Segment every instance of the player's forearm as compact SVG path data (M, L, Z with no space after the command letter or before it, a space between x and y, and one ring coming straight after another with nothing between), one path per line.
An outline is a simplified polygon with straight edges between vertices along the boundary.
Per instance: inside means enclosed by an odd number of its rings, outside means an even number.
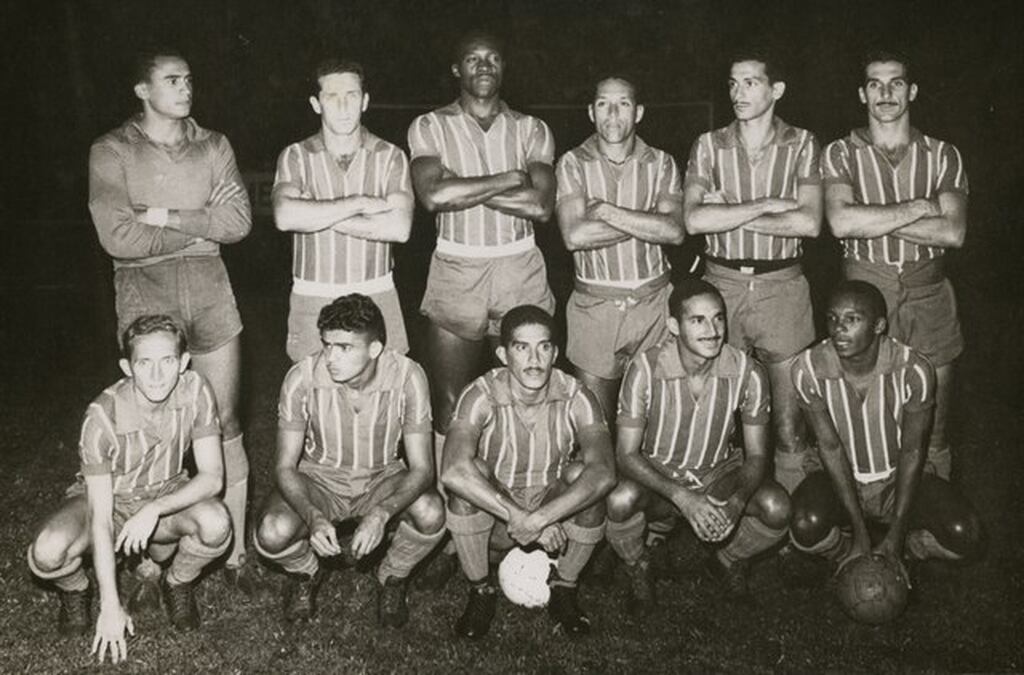
M339 222L332 227L336 230L357 238L368 240L398 243L403 243L407 241L410 235L412 220L412 210L395 210L371 214L360 214Z
M113 546L114 542L112 518L109 514L102 515L93 513L91 528L93 565L99 592L99 599L101 607L119 606L120 602L116 580L116 558Z
M504 522L508 521L515 506L502 494L493 487L471 462L457 462L446 465L442 475L442 482L448 491L468 502L474 506L487 512Z
M629 235L612 227L603 221L593 220L580 220L562 229L562 239L568 251L588 250L606 247L630 239Z
M248 235L251 229L251 214L247 195L243 192L224 204L194 209L176 209L169 210L167 226L186 234L223 244L236 243Z
M464 210L485 203L492 198L506 191L518 188L522 185L521 175L516 175L513 171L498 174L465 178L448 174L435 180L429 187L418 192L425 207L431 212Z
M965 238L966 228L961 225L955 224L945 217L941 216L920 219L893 232L895 237L920 245L944 248L961 248Z
M281 231L301 233L314 233L333 226L338 223L362 214L366 204L364 196L358 195L330 200L319 200L280 195L274 197L274 216L277 229Z
M685 229L682 220L682 214L654 213L629 209L601 201L595 209L593 215L603 220L615 229L642 240L657 244L678 245L682 243Z
M617 462L620 475L630 479L651 490L669 501L673 501L672 497L678 488L679 484L664 476L650 465L649 461L644 458L637 453L620 455Z
M763 482L767 473L767 459L762 456L748 456L738 471L737 486L731 498L739 505L745 506L751 497Z
M743 227L747 230L763 234L777 236L809 238L817 237L820 232L820 211L815 214L811 208L797 208L790 211L763 215L751 221Z
M910 201L887 205L864 205L849 203L828 203L826 207L827 216L832 233L838 238L874 238L890 234L912 223L936 213L936 206L926 199L916 199Z
M485 202L487 206L506 214L539 222L545 222L550 219L553 208L550 196L543 193L540 189L530 186L523 186L494 195Z
M701 204L693 205L685 210L685 222L686 232L691 235L720 233L732 231L766 213L764 202L759 200L736 204Z
M312 529L314 521L325 516L310 500L306 485L295 468L291 467L278 467L275 471L276 484L285 501L300 517L307 526Z
M909 517L914 499L922 474L926 452L919 446L911 448L904 448L901 452L897 462L896 491L894 511L889 534L897 541L902 542L908 528Z
M114 258L124 260L140 259L178 252L193 243L194 238L175 230L152 226L138 221L133 210L127 205L122 209L112 208L106 204L90 203L90 208L100 243L104 250Z
M153 502L161 517L176 513L207 499L213 498L219 494L223 485L223 480L220 474L199 471L191 479L175 492L157 499Z
M870 542L866 524L856 491L856 484L851 465L845 456L843 447L824 444L819 445L820 457L831 480L838 499L848 515L854 535L855 540L861 542Z
M598 463L586 466L574 482L560 495L538 508L534 513L541 518L545 526L561 522L600 501L615 487L615 471L609 466Z

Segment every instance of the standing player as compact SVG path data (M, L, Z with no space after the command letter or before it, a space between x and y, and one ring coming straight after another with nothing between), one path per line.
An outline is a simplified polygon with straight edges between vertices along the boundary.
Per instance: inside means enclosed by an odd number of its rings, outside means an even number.
M889 334L924 354L936 368L936 405L925 470L949 479L952 461L946 427L954 361L963 348L953 289L942 268L945 249L961 247L966 233L968 182L960 152L951 144L926 136L910 125L910 106L919 89L912 79L908 60L902 55L884 52L869 55L863 64L864 82L858 92L868 112L868 125L829 145L821 161L826 187L826 207L830 228L843 244L843 271L845 278L865 280L877 286L887 301Z
M614 485L615 471L610 439L598 399L577 380L554 367L558 351L553 341L554 325L550 314L535 306L525 305L508 310L502 321L497 356L506 367L493 369L470 384L459 397L444 452L442 479L449 494L448 523L463 571L472 584L466 609L454 627L463 637L478 638L487 633L495 612L497 590L489 576L488 545L500 548L537 543L550 553L560 552L557 570L550 579L551 595L547 610L557 625L572 636L589 633L590 621L577 604L577 579L604 533L603 498Z
M972 506L947 481L923 472L926 439L937 394L933 367L919 352L886 335L886 303L879 289L864 281L843 281L831 295L826 320L829 338L800 354L791 372L801 405L818 440L824 471L812 472L794 494L791 537L799 549L826 557L838 563L873 550L901 564L905 552L911 558L965 559L979 554L984 533ZM873 548L866 525L867 518L888 523L888 532L878 545Z
M724 581L730 598L746 598L748 560L784 538L789 520L789 500L786 491L769 476L770 455L767 442L771 398L764 367L746 353L724 343L726 328L725 306L718 290L705 280L687 279L677 285L669 299L671 339L638 355L627 367L619 397L617 456L621 476L619 484L608 498L607 541L625 562L632 587L631 605L645 611L653 602L649 555L642 538L647 518L684 516L700 540L725 543L707 561L708 572ZM742 423L744 450L736 449L731 443L736 411Z
M255 566L245 565L245 516L249 470L238 413L241 321L226 270L219 254L220 245L237 242L247 235L251 226L249 201L230 144L222 134L202 128L189 115L192 103L192 77L187 62L175 51L160 50L143 53L137 59L134 93L142 102L142 112L94 142L90 152L90 210L102 246L113 258L119 335L140 314L166 313L183 325L191 351L193 368L207 379L217 399L222 425L225 478L224 500L231 514L235 536L226 564L226 580L251 596L255 588Z
M792 357L815 339L809 287L801 269L802 237L816 237L821 229L822 201L818 164L819 146L813 133L787 124L774 114L775 105L787 88L773 58L763 53L737 55L732 61L728 88L736 119L729 126L701 135L691 149L684 189L684 207L688 234L706 234L706 278L722 292L728 312L729 345L751 351L766 367L772 390L776 479L791 492L803 477L802 463L806 450L803 424L789 378Z
M371 134L360 122L369 102L362 65L349 61L330 60L319 64L314 77L315 94L308 99L313 110L320 118L320 132L288 147L279 156L273 195L275 221L279 230L293 232L293 282L288 323L287 354L295 362L320 350L320 336L316 326L319 310L335 298L352 293L367 294L383 311L391 349L403 354L409 349L398 297L392 277L392 242L405 242L410 234L413 200L407 156L397 147Z
M618 389L624 366L635 354L661 342L667 335L670 267L660 245L681 243L684 235L680 176L672 156L649 146L636 135L636 126L644 116L644 105L637 103L637 90L632 81L616 76L598 81L588 112L597 132L580 145L566 153L558 162L558 219L565 245L573 254L575 266L575 288L567 306L568 356L582 382L600 398L609 426L613 427Z
M81 468L78 482L68 490L65 502L45 522L29 550L28 564L37 577L52 581L59 589L61 602L59 629L66 634L84 634L90 627L90 582L82 567L83 555L91 553L101 601L92 648L102 662L108 648L114 664L126 658L126 632L134 636L134 626L117 593L116 554L132 555L148 551L154 560L174 559L160 581L172 624L183 631L198 627L200 619L192 589L202 569L229 548L232 524L223 503L216 498L223 484L220 429L212 387L198 373L186 370L189 360L184 333L170 317L158 315L137 317L123 334L124 358L119 362L125 377L104 391L89 406L82 426L79 449ZM197 472L190 479L182 464L191 445Z
M335 521L354 519L360 521L351 541L350 554L358 559L372 552L384 539L389 526L398 526L377 572L377 607L379 624L399 627L407 622L406 580L412 568L434 548L444 534L444 507L433 487L435 479L431 441L429 394L425 375L418 364L386 347L386 322L378 306L367 296L354 294L336 299L320 311L317 325L322 341L321 351L300 360L286 375L280 393L276 487L266 501L255 538L261 554L280 565L288 574L283 613L287 621L310 618L315 610L315 594L323 576L318 558L342 555L335 529ZM405 463L398 456L399 440L403 443Z

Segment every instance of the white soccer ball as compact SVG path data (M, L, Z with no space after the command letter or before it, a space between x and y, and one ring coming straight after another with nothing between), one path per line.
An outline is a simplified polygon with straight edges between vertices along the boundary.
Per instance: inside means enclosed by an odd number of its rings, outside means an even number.
M515 604L530 608L543 607L547 605L550 595L550 589L547 583L552 566L556 566L556 561L552 560L544 550L538 549L528 552L518 547L514 547L505 556L498 567L498 582L505 596Z

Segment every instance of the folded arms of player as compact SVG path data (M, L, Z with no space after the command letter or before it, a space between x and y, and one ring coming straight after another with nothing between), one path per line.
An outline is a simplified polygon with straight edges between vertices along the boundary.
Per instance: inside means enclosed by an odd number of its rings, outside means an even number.
M726 203L721 193L708 191L701 183L689 182L684 189L684 207L686 230L689 234L710 234L727 232L740 228L767 235L794 237L817 237L820 232L822 216L822 195L820 185L808 183L798 185L796 199L765 197L737 204Z
M278 183L274 188L272 196L276 226L279 230L303 233L313 233L329 228L358 238L377 241L406 242L410 234L414 204L412 196L404 191L391 192L384 197L365 195L354 195L337 199L321 200L303 196L299 187L291 183Z
M600 200L588 199L582 194L573 194L560 199L557 206L558 220L563 240L570 251L591 249L605 247L633 237L645 241L658 244L677 245L682 243L684 235L682 202L677 197L660 197L652 212L629 209Z
M885 205L865 205L856 203L852 187L844 183L828 184L826 192L826 212L833 234L838 238L873 238L890 235L921 245L954 248L962 246L966 232L967 197L965 193L948 191L940 192L933 198L921 198Z
M421 156L412 161L411 168L413 183L417 194L427 210L432 212L464 210L479 205L485 205L507 214L542 222L549 220L554 207L555 180L551 166L542 162L529 162L526 171L516 169L494 174L471 177L460 177L445 168L438 156Z

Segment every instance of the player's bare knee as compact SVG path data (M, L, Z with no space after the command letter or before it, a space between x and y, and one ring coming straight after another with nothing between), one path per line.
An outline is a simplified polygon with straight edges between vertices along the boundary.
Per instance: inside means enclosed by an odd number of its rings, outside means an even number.
M944 528L941 536L936 538L943 547L958 555L963 561L975 561L983 557L987 542L986 532L979 518L973 512L955 519Z
M792 515L791 503L788 495L782 487L774 483L770 483L759 490L757 494L759 511L759 518L763 524L773 529L783 529L789 525Z
M470 516L478 513L479 509L467 501L453 494L449 493L448 508L453 514L463 516Z
M572 522L576 525L586 528L592 528L601 526L606 517L606 510L603 503L599 502L578 513L572 518Z
M832 524L827 522L820 514L812 510L804 508L794 509L790 523L790 529L793 539L799 546L809 548L825 539L831 529Z
M617 522L623 522L629 519L639 510L640 492L636 485L630 481L621 481L606 498L606 514L608 519Z
M231 519L225 505L219 500L210 499L197 504L195 510L195 520L197 527L197 535L204 546L215 547L220 546L231 537L232 531Z
M443 501L438 493L433 490L428 490L417 498L409 507L409 513L414 527L420 532L426 534L435 534L445 526L445 510Z
M51 572L61 568L67 563L67 554L71 543L67 535L57 529L46 527L37 535L31 550L32 560L38 570L45 572Z
M263 514L256 529L255 535L260 548L268 553L273 554L279 553L289 547L295 538L296 532L294 520L285 513L270 511Z

